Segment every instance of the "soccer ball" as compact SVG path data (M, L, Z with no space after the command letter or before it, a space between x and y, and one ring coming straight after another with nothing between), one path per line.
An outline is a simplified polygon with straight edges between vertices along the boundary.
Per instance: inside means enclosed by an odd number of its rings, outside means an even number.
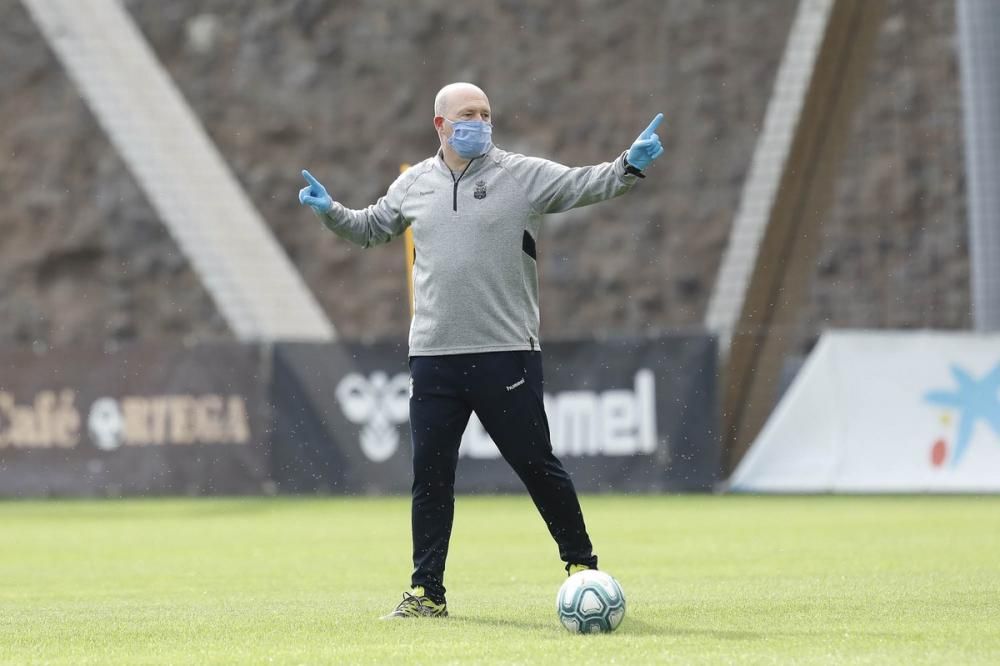
M569 577L562 585L557 595L556 608L559 620L566 629L574 633L598 633L614 631L621 623L625 615L626 609L624 594L618 582L608 574L597 570L583 570Z

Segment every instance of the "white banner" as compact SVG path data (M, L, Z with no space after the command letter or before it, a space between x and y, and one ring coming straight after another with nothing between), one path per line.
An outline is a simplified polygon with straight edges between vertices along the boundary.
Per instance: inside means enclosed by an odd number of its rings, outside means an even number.
M1000 492L1000 335L947 332L832 332L824 335L729 481L731 490L744 492Z

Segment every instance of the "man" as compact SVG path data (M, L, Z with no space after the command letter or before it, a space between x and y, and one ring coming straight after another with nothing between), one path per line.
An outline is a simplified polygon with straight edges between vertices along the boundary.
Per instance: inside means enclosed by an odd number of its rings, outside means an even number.
M659 113L628 150L609 163L573 169L553 162L503 151L492 144L492 118L489 100L481 89L469 83L452 83L436 95L433 122L441 143L439 152L401 174L374 206L354 211L335 202L309 171L302 171L308 185L299 192L300 203L310 206L329 229L364 248L384 243L411 227L415 246L414 313L409 336L411 383L410 416L413 456L412 514L413 570L410 592L387 618L447 616L444 573L454 514L454 481L461 436L474 411L504 457L523 482L558 546L567 573L598 566L572 481L552 450L544 406L540 346L536 244L543 216L616 197L630 190L663 149L655 132L663 117Z

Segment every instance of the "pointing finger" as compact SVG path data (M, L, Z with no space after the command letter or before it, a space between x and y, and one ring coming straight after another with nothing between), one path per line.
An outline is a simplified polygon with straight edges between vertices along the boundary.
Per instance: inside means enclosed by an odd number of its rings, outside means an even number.
M647 138L651 136L657 129L662 122L664 118L663 113L658 113L653 119L649 126L644 130L640 136L642 138Z
M303 170L302 175L305 179L311 186L318 187L322 187L321 183L314 177L312 175L308 170Z

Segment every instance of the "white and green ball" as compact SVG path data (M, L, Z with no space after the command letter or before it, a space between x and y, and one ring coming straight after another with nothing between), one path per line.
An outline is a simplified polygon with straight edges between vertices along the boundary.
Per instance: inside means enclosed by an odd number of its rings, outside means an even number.
M569 577L562 585L558 593L556 607L559 620L566 629L575 633L600 633L614 631L621 624L626 612L626 604L622 588L616 580L605 572L594 570L583 570Z

